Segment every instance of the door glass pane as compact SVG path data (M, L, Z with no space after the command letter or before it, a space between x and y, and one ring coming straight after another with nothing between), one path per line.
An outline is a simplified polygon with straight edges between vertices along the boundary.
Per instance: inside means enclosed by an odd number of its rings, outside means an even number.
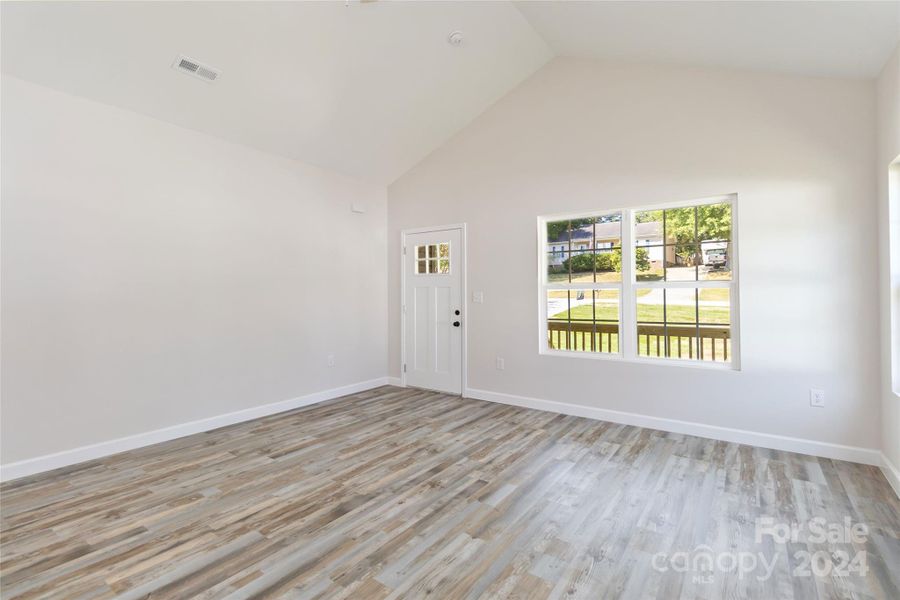
M415 247L416 265L416 274L450 274L450 246L449 242L443 242L438 244L420 245Z

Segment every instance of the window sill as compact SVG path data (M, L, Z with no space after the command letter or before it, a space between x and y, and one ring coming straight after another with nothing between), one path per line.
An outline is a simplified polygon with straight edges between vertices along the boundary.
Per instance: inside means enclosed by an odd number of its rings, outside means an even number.
M693 369L740 372L740 367L734 363L720 363L695 361L688 359L680 359L672 358L668 359L650 358L627 358L620 354L579 352L542 349L539 355L566 358L574 358L656 366L671 367L683 367Z

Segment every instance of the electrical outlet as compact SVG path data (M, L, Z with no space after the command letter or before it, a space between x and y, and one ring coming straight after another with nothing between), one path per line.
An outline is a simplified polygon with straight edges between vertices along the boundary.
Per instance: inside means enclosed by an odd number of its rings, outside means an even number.
M825 391L820 389L810 389L810 406L815 407L825 407Z
M503 358L497 356L496 361L496 369L499 370L504 370L505 368L505 362Z
M330 367L334 367L335 365L335 355L330 353L327 357L327 366Z
M472 299L473 303L483 303L484 299L484 295L482 291L477 291L472 293Z

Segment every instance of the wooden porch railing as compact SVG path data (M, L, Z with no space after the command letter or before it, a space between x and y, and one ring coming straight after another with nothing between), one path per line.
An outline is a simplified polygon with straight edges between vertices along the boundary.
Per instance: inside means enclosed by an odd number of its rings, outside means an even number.
M638 324L638 350L640 356L665 356L681 358L695 358L721 362L728 361L731 349L730 327L718 325L700 325L698 338L698 328L692 325L682 325ZM548 339L550 348L590 352L618 352L618 323L600 323L582 322L548 321Z

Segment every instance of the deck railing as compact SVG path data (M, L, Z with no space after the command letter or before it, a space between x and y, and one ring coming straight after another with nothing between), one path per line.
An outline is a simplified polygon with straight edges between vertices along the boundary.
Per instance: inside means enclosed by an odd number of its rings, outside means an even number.
M638 353L642 356L661 356L727 362L731 353L730 327L719 325L682 325L638 324ZM548 342L551 349L612 353L619 352L619 323L548 321Z

